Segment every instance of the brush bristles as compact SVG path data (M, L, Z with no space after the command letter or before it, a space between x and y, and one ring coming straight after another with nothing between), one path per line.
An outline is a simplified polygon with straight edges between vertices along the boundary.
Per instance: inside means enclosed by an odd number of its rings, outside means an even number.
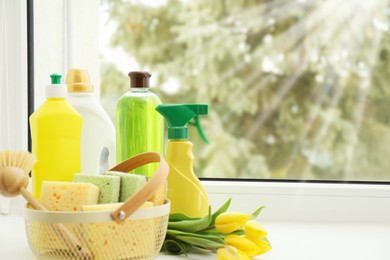
M20 168L24 170L27 175L31 170L36 161L36 159L34 155L26 151L20 150L1 150L0 153L0 166L5 167L15 167Z

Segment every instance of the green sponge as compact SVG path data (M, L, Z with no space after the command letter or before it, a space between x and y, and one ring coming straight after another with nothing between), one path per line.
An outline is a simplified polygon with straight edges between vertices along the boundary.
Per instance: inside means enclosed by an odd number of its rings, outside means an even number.
M84 182L91 183L95 185L99 188L99 193L98 204L114 203L118 202L120 191L120 177L116 176L103 175L81 174L74 174L74 182Z
M145 176L136 174L119 172L111 171L109 171L104 173L105 176L116 176L121 178L121 184L119 202L123 202L125 201L145 185L147 179Z

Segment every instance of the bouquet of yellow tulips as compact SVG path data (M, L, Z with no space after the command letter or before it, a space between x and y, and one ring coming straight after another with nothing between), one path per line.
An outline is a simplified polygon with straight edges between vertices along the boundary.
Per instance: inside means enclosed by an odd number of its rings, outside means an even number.
M267 252L272 248L267 238L267 232L259 223L254 220L260 213L264 207L260 207L254 213L249 214L238 212L227 212L230 205L231 199L230 199L211 215L211 209L209 209L209 214L203 218L190 218L182 214L170 214L167 233L164 243L163 248L167 253L177 255L186 254L191 251L206 251L217 252L217 260L240 260L248 259Z

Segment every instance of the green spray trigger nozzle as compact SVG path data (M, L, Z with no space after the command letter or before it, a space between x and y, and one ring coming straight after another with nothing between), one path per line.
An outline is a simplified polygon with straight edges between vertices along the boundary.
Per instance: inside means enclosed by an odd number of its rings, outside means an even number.
M198 131L198 132L203 140L208 144L210 143L207 137L204 132L202 127L200 123L199 117L197 116L195 117L194 118L194 122L190 122L187 124L191 125L196 126L196 127Z
M168 127L168 139L173 140L183 140L188 139L188 133L187 124L194 125L196 126L199 133L203 140L207 143L209 142L200 124L198 116L201 115L207 115L208 111L208 104L161 104L156 107L156 109L165 119L167 123ZM189 122L194 118L194 122Z

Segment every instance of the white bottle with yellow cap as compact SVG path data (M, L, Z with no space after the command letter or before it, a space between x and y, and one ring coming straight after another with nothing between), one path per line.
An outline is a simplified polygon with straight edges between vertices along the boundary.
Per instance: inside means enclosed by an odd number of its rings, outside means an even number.
M100 103L94 94L94 90L89 78L88 70L82 69L69 69L67 75L66 80L68 91L68 101L81 115L83 119L81 143L81 172L89 174L98 174L103 172L114 166L116 160L115 155L116 151L115 146L115 129L113 123Z

